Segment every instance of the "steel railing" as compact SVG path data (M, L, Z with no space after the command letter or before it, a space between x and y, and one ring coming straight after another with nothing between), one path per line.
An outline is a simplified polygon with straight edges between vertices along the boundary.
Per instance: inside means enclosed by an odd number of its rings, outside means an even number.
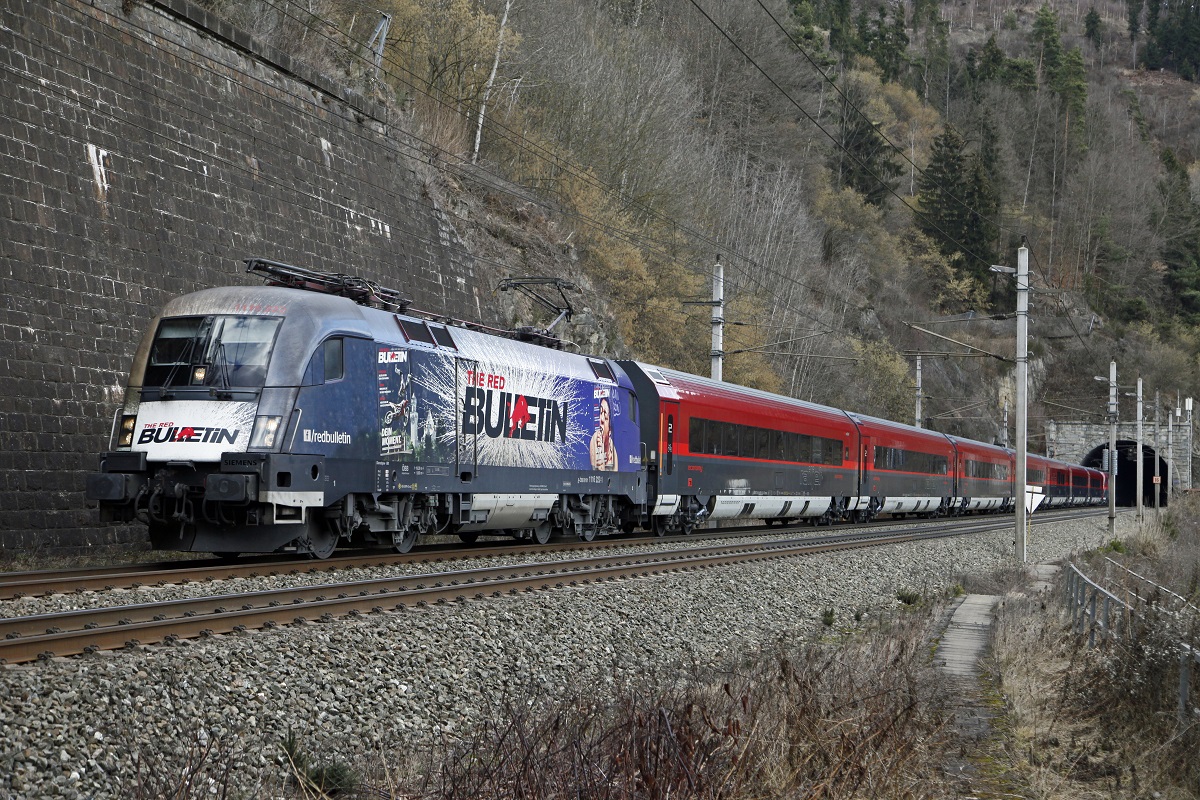
M1090 579L1074 563L1069 563L1066 575L1064 599L1070 611L1072 627L1080 636L1086 631L1088 635L1088 647L1095 647L1098 633L1103 642L1117 637L1132 638L1136 635L1135 621L1150 622L1145 615L1110 591ZM1188 705L1192 669L1200 667L1200 650L1184 642L1176 642L1179 652L1179 690L1177 708L1179 723L1184 724L1189 721Z

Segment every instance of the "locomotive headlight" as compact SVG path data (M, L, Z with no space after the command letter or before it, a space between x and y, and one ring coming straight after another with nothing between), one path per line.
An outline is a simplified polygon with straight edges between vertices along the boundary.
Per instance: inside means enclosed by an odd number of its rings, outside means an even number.
M281 416L268 416L264 415L256 417L248 447L252 449L271 449L275 447L281 421Z
M203 384L205 380L207 372L207 368L204 366L199 366L194 369L192 384Z
M136 415L122 415L119 430L117 445L121 448L131 448L134 436L134 431L136 424Z

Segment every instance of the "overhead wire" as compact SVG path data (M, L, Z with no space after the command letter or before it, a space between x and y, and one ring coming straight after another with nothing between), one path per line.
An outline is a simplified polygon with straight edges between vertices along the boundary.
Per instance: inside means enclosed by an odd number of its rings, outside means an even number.
M688 0L692 5L715 27L738 52L808 120L837 147L841 149L857 164L912 213L923 220L931 228L956 245L958 249L978 262L990 265L990 260L982 258L949 234L939 225L918 208L913 206L887 182L882 179L878 174L854 154L831 133L738 44L729 33L716 22L700 4L698 0Z
M509 134L501 138L530 153L551 162L576 177L595 187L600 188L625 202L652 218L659 220L722 253L822 297L829 297L845 304L854 305L850 299L813 286L787 273L780 271L725 246L703 233L661 213L622 193L620 189L596 178L587 170L577 167L567 160L493 119L489 126L491 132L499 131ZM459 105L449 103L434 93L426 90L414 83L406 81L405 85L459 115L467 117ZM655 254L669 258L665 243L652 237L640 236L624 231L626 235L637 239L629 243L651 242L662 247ZM419 78L391 56L385 55L384 62L415 79ZM769 293L773 288L767 286L750 271L743 270L744 278ZM302 21L271 0L261 0L265 4L296 22ZM327 28L338 30L332 23L305 9L300 10ZM802 310L785 304L785 309L821 324L825 322L812 317ZM470 180L478 165L473 165L468 174L455 169L455 173ZM318 34L339 48L345 46L324 34ZM595 222L586 216L568 211L567 215ZM487 184L492 188L509 193L502 185ZM350 52L350 56L365 61L365 55ZM447 166L453 166L448 159L442 159ZM522 199L530 200L522 195Z
M762 0L756 0L757 4L809 63L834 90L846 105L862 118L873 125L870 119L841 89L830 75L824 71L821 67L766 6ZM928 177L925 171L881 131L876 131L881 139L899 156L924 178ZM942 186L948 197L976 217L983 216L969 204L950 191L948 187ZM1021 233L997 223L997 227L1002 231L1017 235Z

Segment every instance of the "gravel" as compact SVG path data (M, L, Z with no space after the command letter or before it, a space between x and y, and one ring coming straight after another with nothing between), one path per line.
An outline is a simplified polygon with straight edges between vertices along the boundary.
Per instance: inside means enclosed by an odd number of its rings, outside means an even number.
M280 743L293 731L304 750L318 760L336 757L353 763L411 749L435 737L460 732L505 702L569 687L587 687L598 697L663 669L685 674L727 663L730 658L820 630L823 609L834 608L837 626L851 626L855 610L869 615L894 609L898 589L938 593L964 574L982 574L1012 563L1012 531L682 573L295 626L0 668L0 797L126 798L150 780L179 774L186 763L201 763L198 781L228 779L237 796L280 797L287 772ZM0 616L236 591L301 581L326 582L332 577L306 575L177 587L149 587L129 592L26 599L0 604ZM1049 562L1108 541L1107 519L1031 525L1028 560ZM1119 532L1133 525L1122 516Z

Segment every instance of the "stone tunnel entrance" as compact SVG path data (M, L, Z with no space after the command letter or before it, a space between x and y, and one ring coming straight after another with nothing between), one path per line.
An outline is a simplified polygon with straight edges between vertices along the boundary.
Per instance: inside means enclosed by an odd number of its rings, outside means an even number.
M1137 441L1118 440L1117 445L1118 458L1115 485L1115 501L1118 506L1134 507L1137 503ZM1155 483L1155 459L1157 459L1161 482L1158 487L1160 505L1166 508L1168 499L1167 488L1170 484L1169 463L1152 449L1143 444L1142 450L1143 468L1143 479L1141 488L1144 507L1154 508ZM1103 470L1103 454L1108 448L1107 442L1092 449L1082 460L1082 465Z

